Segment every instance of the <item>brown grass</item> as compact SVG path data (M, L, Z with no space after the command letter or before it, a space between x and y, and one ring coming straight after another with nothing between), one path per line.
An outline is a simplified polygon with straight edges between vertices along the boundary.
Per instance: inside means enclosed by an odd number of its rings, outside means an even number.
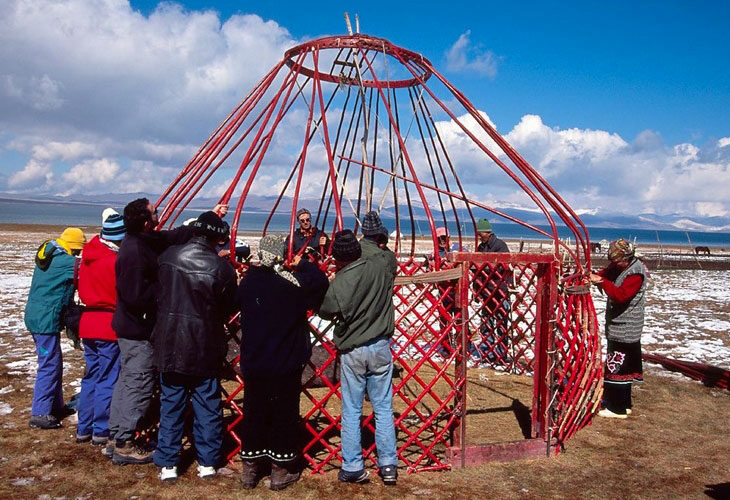
M3 433L0 437L0 498L108 498L171 499L216 498L225 499L268 498L299 498L320 500L346 498L392 498L401 500L420 498L623 499L664 498L710 498L703 493L711 486L730 482L730 422L730 399L727 391L706 388L694 382L649 375L646 382L634 390L635 412L627 421L598 419L569 442L567 450L557 457L506 463L496 463L437 473L402 474L398 487L386 488L376 479L366 485L344 485L337 482L335 472L315 476L309 475L285 492L273 493L262 484L254 491L243 491L237 484L237 465L227 467L223 474L210 482L199 481L192 466L175 485L161 485L154 465L118 467L103 458L96 447L73 443L74 425L67 421L62 429L47 431L33 430L27 427L31 394L26 376L12 375L0 362L0 387L11 386L16 390L1 397L15 409L2 420ZM498 374L487 370L472 370L470 376L468 430L469 442L476 443L518 438L519 432L514 410L514 401L530 406L531 380L526 377ZM78 353L65 356L77 375L81 359Z
M27 427L33 384L25 371L7 368L8 363L26 358L32 350L32 339L22 332L22 310L3 304L3 313L14 320L1 335L0 360L0 400L12 406L12 413L0 417L0 499L119 499L188 499L201 498L240 499L299 498L321 500L348 498L438 499L455 498L475 499L498 498L540 499L679 499L730 498L730 392L707 388L693 381L647 374L645 384L634 388L634 414L626 421L597 419L568 443L567 450L557 457L491 464L437 473L402 474L398 487L386 488L376 479L364 486L338 484L334 470L322 475L306 475L301 482L278 494L268 490L263 484L251 492L239 488L235 464L210 483L198 479L192 466L175 485L161 485L154 465L117 467L101 456L98 448L73 443L75 425L67 418L62 429L41 432ZM470 444L520 439L522 434L515 415L531 404L532 379L526 377L498 374L489 370L469 370L467 440ZM9 243L25 242L29 257L46 230L53 237L56 228L32 228L39 233L0 234ZM66 353L66 382L80 378L84 364L79 352ZM334 398L328 406L336 412L338 404ZM67 398L75 391L67 385ZM17 262L11 258L4 266ZM437 387L440 394L447 388Z

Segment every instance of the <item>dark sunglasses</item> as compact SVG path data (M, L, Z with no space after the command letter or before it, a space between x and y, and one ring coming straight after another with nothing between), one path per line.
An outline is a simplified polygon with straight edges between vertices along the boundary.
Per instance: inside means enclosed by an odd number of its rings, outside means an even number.
M311 218L301 218L300 217L299 222L310 222L311 220Z

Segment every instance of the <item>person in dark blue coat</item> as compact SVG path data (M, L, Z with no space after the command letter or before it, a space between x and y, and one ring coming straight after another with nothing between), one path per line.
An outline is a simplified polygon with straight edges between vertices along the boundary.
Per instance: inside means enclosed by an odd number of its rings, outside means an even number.
M298 437L300 424L299 405L302 372L312 353L307 312L318 307L328 287L327 277L316 265L300 257L294 258L294 272L286 270L282 264L286 249L284 236L268 235L261 239L259 247L260 266L251 267L240 282L237 294L237 301L241 311L242 340L241 345L241 369L244 381L243 420L241 424L242 458L243 462L242 483L244 488L253 488L264 476L271 462L271 490L284 489L300 478Z
M145 198L139 198L126 205L124 211L124 220L127 233L120 247L115 264L117 304L111 324L117 335L121 359L119 376L112 398L109 427L111 444L103 450L106 457L111 457L114 464L144 464L152 461L152 451L141 446L134 439L152 400L156 376L153 364L153 349L149 339L156 321L158 293L158 256L172 245L184 244L193 237L193 229L187 225L167 231L157 231L158 221L157 209ZM227 210L227 205L217 205L213 210L223 216Z
M74 269L77 255L79 255L87 239L79 228L66 228L58 239L45 241L38 249L35 258L36 265L33 275L24 317L26 327L31 333L35 342L38 359L38 366L29 425L36 428L47 429L57 428L61 426L59 419L65 409L62 391L63 364L60 343L60 331L63 327L62 320L63 309L72 302L74 291Z

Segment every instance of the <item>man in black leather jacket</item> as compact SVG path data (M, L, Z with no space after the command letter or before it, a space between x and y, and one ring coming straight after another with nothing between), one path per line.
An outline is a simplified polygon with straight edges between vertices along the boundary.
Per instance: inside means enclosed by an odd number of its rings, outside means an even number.
M161 393L160 422L157 448L154 454L154 463L163 469L160 476L163 481L177 479L177 466L181 449L186 403L190 396L194 415L193 435L198 461L198 475L203 478L212 477L219 462L222 442L222 417L220 384L217 376L226 352L224 325L235 307L236 274L229 261L219 258L215 247L227 236L227 228L213 211L203 213L191 225L194 236L187 244L170 247L159 258L159 289L157 319L152 335L154 365L160 374Z

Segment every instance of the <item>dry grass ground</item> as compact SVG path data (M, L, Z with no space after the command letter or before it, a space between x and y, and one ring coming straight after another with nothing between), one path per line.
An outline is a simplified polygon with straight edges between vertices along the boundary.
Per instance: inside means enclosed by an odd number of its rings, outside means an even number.
M27 428L32 391L33 372L28 360L33 357L33 343L21 324L25 292L3 289L0 319L0 499L180 499L213 498L217 499L296 498L323 500L346 498L442 499L451 498L479 499L496 498L542 499L683 499L730 498L730 392L708 388L684 378L657 376L656 369L647 371L645 384L634 388L634 414L626 421L597 419L568 443L567 449L557 457L504 463L495 463L444 472L402 475L397 487L386 488L376 479L365 485L344 485L337 482L334 469L323 475L306 475L302 481L281 493L270 492L263 484L251 492L238 487L236 464L226 467L214 481L204 482L196 477L194 467L183 472L181 479L174 485L161 485L154 465L117 467L101 456L98 448L74 443L75 426L69 418L61 429L44 431ZM469 370L467 440L469 444L520 439L522 433L516 416L531 404L531 378L500 374L487 370ZM10 229L1 227L3 276L14 275L8 286L18 286L19 280L28 281L33 251L44 237L56 234L58 227ZM67 399L76 391L84 367L80 352L66 350L64 382ZM689 307L675 302L675 309Z
M730 495L730 420L730 398L727 391L706 388L696 382L647 374L646 383L634 389L635 411L626 421L597 419L568 443L568 449L557 457L490 464L445 472L402 475L397 487L386 488L376 479L365 485L344 485L337 482L334 470L322 475L306 475L303 480L284 492L271 492L262 484L254 491L245 491L238 486L236 465L227 467L219 477L209 482L198 480L192 466L175 485L161 485L154 465L115 467L101 455L98 448L73 442L74 424L68 419L62 429L47 431L33 430L27 427L28 409L31 393L26 376L9 375L7 367L0 363L0 387L13 387L2 398L17 410L3 417L0 439L0 498L35 499L65 498L104 499L183 499L206 498L232 499L275 498L333 499L346 498L414 498L627 499L675 499L726 498ZM468 419L469 443L511 439L519 432L514 410L514 401L529 405L531 379L524 377L472 370L469 389L471 410ZM75 375L82 361L78 353L65 356Z

